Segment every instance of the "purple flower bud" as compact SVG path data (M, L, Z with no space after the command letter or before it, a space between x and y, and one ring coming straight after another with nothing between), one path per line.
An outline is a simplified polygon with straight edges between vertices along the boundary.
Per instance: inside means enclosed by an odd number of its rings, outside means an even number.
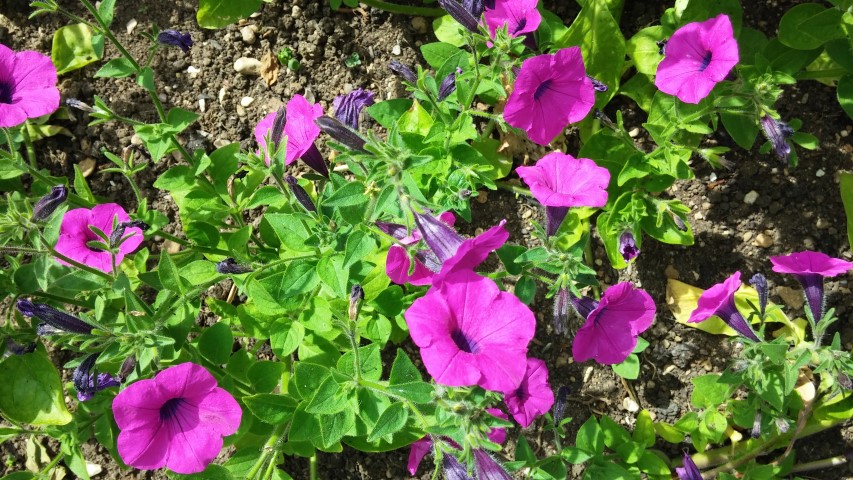
M787 433L789 429L789 425L788 420L785 419L780 417L775 419L774 422L778 431L783 434Z
M546 214L546 232L547 236L552 236L558 231L561 224L569 211L569 207L545 206Z
M444 478L447 480L473 480L473 478L469 476L466 467L461 464L454 456L449 453L445 453L442 458L442 467L444 471Z
M417 76L412 68L396 60L391 60L388 65L389 69L404 80L410 83L415 84L417 83Z
M486 6L483 0L462 0L462 5L474 18L479 19L483 13ZM494 1L492 0L490 8L494 8Z
M483 449L479 448L474 450L474 454L476 476L478 480L512 480L513 477L486 452Z
M565 411L567 407L567 398L570 391L567 386L562 386L558 389L553 407L553 413L554 425L556 428L565 417Z
M753 424L751 432L751 438L756 439L760 437L761 433L761 427L762 415L759 410L755 415Z
M613 122L603 111L596 109L594 113L594 118L598 119L605 126L614 130L618 130L617 125L613 123Z
M102 373L95 375L90 373L94 365L99 353L94 353L85 358L75 370L73 374L73 383L77 392L78 401L87 401L94 397L95 393L106 388L120 386L120 382L108 373Z
M348 311L349 319L354 322L358 319L359 312L361 307L361 304L364 298L364 292L360 284L354 284L351 290L351 294L349 300L349 306Z
M594 77L587 75L587 76L591 81L593 85L594 90L598 92L605 92L608 90L608 86Z
M425 214L420 214L413 211L415 223L421 234L423 239L438 259L440 263L443 263L454 255L464 241L462 237L451 227L429 213Z
M576 311L582 318L586 319L593 310L598 306L598 302L588 297L575 297L574 295L570 295L570 300L573 307Z
M665 55L665 49L667 42L667 40L663 40L656 42L656 44L659 48L659 54L661 55Z
M447 98L450 94L454 92L456 88L455 82L457 73L461 73L461 69L457 69L457 72L452 72L446 76L442 81L439 87L438 92L438 100L442 101Z
M619 241L619 252L625 261L629 262L636 258L640 254L640 250L637 246L635 238L631 230L626 230L621 235Z
M333 100L334 115L340 122L355 130L359 128L359 115L363 108L374 104L374 93L360 88L355 90L344 96L338 96Z
M423 264L426 268L435 273L438 273L441 269L442 263L434 253L430 250L419 250L415 252L415 258Z
M286 119L286 106L281 106L277 111L270 130L270 141L273 146L273 151L277 150L281 143L283 138Z
M158 33L157 40L160 44L179 47L184 53L188 52L193 44L193 42L189 33L182 33L172 29L168 29Z
M123 383L127 378L134 370L137 364L135 355L131 355L125 359L120 368L118 376L118 380Z
M75 98L69 98L64 101L66 105L72 108L78 109L82 111L89 112L89 113L94 112L94 109L89 105Z
M353 150L357 151L366 152L364 148L366 141L359 135L341 122L334 118L326 116L321 116L315 120L315 124L325 133L332 137L336 141Z
M22 355L33 352L35 350L36 346L35 342L31 342L25 346L14 341L11 337L6 337L6 348L3 356L18 355Z
M439 5L448 12L448 14L465 28L474 33L478 32L478 21L466 7L455 0L438 0Z
M554 298L553 315L553 324L555 333L562 335L567 333L568 311L570 302L568 289L560 288L557 292Z
M216 264L215 268L218 273L223 274L241 274L251 272L252 268L238 263L234 258L227 258L221 261Z
M760 314L763 318L768 301L768 284L766 279L760 272L751 277L750 284L758 293Z
M296 178L288 174L285 180L291 192L299 203L309 212L316 212L316 207L308 194L298 183Z
M127 228L138 228L144 231L150 229L149 225L141 221L136 220L132 221L124 222L119 223L110 235L109 239L111 248L118 247Z
M376 227L384 233L392 237L397 240L402 240L410 236L407 227L403 225L385 222L377 221L375 223Z
M63 185L58 185L53 187L49 193L41 198L35 205L33 208L32 220L38 222L46 219L67 199L68 193L68 189Z
M849 390L853 389L853 382L850 377L846 374L842 372L843 373L839 373L837 380L840 386L845 389Z
M675 224L679 231L685 232L689 229L688 228L683 219L678 215L672 212L670 212L672 216L672 218Z
M676 473L678 476L679 480L702 480L701 472L689 455L685 451L683 459L683 467L676 467Z
M34 317L43 322L53 329L44 329L45 332L58 333L62 332L84 334L91 334L94 327L73 316L49 306L45 304L35 304L28 300L19 299L16 305L21 314L28 317Z
M329 172L325 161L316 145L312 143L311 147L300 158L310 167L323 176L327 178L329 177Z
M787 139L793 135L794 131L785 122L776 120L768 115L763 115L760 120L763 131L765 135L771 143L776 154L783 162L787 162L791 151L791 146L787 143Z

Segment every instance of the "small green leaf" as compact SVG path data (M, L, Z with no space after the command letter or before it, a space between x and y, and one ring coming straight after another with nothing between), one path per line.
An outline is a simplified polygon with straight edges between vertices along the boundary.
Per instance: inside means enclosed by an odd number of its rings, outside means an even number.
M367 441L372 442L386 435L392 434L403 428L408 418L408 411L402 402L397 402L392 404L382 412L373 429L368 436Z
M347 237L345 251L343 267L347 269L360 260L374 251L377 247L376 241L367 233L360 231L355 231Z
M530 305L534 300L536 292L536 283L534 279L528 276L522 276L515 285L514 292L516 296L520 300L527 305Z
M602 453L604 448L604 438L602 430L594 416L592 416L581 426L578 432L576 440L576 446L581 449L591 452L597 455Z
M123 57L119 57L108 62L101 67L94 75L97 78L121 78L128 77L135 74L136 71L130 61Z
M81 68L100 59L103 53L103 38L98 43L89 25L82 23L60 27L54 34L53 43L51 53L51 59L59 75Z
M612 368L615 373L623 378L633 380L638 378L640 369L640 364L639 357L635 354L631 353L622 363L613 365Z
M847 228L848 244L853 247L853 173L849 172L841 172L840 179L840 191L847 222Z
M349 404L339 385L332 375L329 375L316 390L305 410L307 413L316 414L322 414L331 415L343 411Z
M692 405L697 408L714 408L718 406L728 398L730 389L730 385L719 382L720 374L708 374L691 378L691 382L695 385L691 398Z
M223 364L227 363L233 348L233 335L227 324L219 322L205 329L199 337L198 344L199 352L207 359L215 364Z
M242 0L238 1L230 0L199 0L199 7L196 15L198 24L203 28L210 29L219 29L234 23L241 18L245 18L256 12L259 8L261 4L261 0Z
M649 412L644 409L638 413L632 437L634 441L644 445L648 448L652 447L655 442L655 434L654 423Z
M102 0L99 4L97 10L99 15L104 22L108 28L112 23L114 18L114 13L116 0Z
M274 394L257 394L250 396L246 396L242 399L246 406L255 416L265 423L276 425L282 424L288 421L293 414L299 402L290 396Z
M36 426L53 425L65 425L73 419L66 407L59 373L51 361L42 353L38 351L33 353L8 357L0 363L0 412L11 420Z
M561 457L566 461L570 463L575 465L584 463L594 456L594 455L580 448L576 447L565 447L561 453Z
M274 323L271 329L270 341L272 349L276 356L282 359L286 358L297 349L302 342L305 335L305 330L301 323L292 321L286 321L282 320Z
M788 47L800 50L809 50L818 48L830 40L843 37L845 31L841 28L842 12L836 8L828 8L816 3L805 3L793 7L784 14L779 25L779 40Z
M164 248L161 252L158 269L158 277L164 288L172 291L173 292L182 294L185 293L185 289L177 268L168 252Z
M343 207L360 205L368 202L368 197L364 194L365 186L358 182L349 182L334 192L329 198L324 200L323 207Z

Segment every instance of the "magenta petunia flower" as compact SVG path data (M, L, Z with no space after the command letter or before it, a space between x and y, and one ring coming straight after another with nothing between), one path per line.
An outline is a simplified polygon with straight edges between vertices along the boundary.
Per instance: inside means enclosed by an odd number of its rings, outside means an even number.
M544 361L534 358L528 358L524 378L518 387L505 393L504 401L513 417L523 428L528 428L536 417L549 411L554 402L554 396L548 381L548 371Z
M559 50L554 54L545 54L528 58L523 62L512 92L509 96L504 111L504 119L512 126L526 131L529 138L537 144L548 145L568 124L580 121L588 114L595 102L593 84L586 74L580 48L575 46Z
M201 472L219 453L223 445L223 438L236 432L241 422L242 410L231 394L218 386L214 377L202 366L192 363L184 363L163 370L152 379L138 381L121 391L113 401L112 409L120 431L117 441L118 452L125 463L138 469L149 470L166 467L177 473L188 474Z
M56 69L49 57L35 51L28 51L16 52L0 43L0 127L4 128L15 127L25 122L29 118L35 118L52 113L58 109L59 105L60 95L56 86L57 80L57 74Z
M417 251L414 256L415 264L413 273L409 275L411 261L404 246L414 245L422 239L422 235L419 229L414 229L410 234L404 225L382 222L376 222L376 226L385 233L395 238L401 245L392 245L389 249L386 259L386 273L393 282L398 284L427 285L431 284L434 273L440 269L441 263L432 251L428 249ZM454 226L456 219L452 212L445 212L435 217L450 228ZM460 245L463 239L452 231L458 237Z
M578 331L573 341L572 352L574 359L579 362L592 359L601 364L620 364L631 354L637 343L637 336L650 327L654 319L656 311L654 302L648 293L641 289L635 289L630 282L623 282L608 288L604 293L599 303L589 299L572 299L573 303L580 314L586 318L586 322Z
M845 273L853 268L853 263L839 259L831 257L821 252L804 251L792 253L786 256L770 256L774 272L794 275L803 287L805 296L815 322L820 321L823 315L824 303L824 277L833 277Z
M683 102L697 104L709 94L716 84L725 79L729 73L739 60L738 47L729 17L723 13L715 17L702 22L689 23L676 30L665 46L665 56L658 66L654 84L663 92L677 97Z
M87 244L92 241L104 241L88 227L93 226L99 229L109 237L113 231L113 225L130 221L129 216L121 206L116 203L97 205L90 210L84 208L74 209L66 212L61 222L59 238L55 247L56 251L78 262L108 273L113 271L112 256L109 251L97 249ZM133 252L143 241L142 229L134 226L125 228L124 236L126 240L119 246L115 256L115 266L119 265L125 256ZM62 260L57 259L61 265L69 265Z
M521 385L526 368L527 343L532 339L535 328L535 319L530 309L510 293L502 292L492 280L478 275L468 269L451 273L428 291L426 295L416 300L404 314L413 341L420 349L422 360L429 374L440 384L451 386L465 386L478 385L486 389L497 391L509 391Z
M679 480L702 480L702 476L701 472L693 460L685 451L683 458L683 466L675 469Z
M541 15L537 9L538 0L497 0L494 5L494 8L485 8L484 13L485 21L490 33L490 37L495 38L496 32L499 28L506 26L510 37L514 37L535 31L541 22Z
M692 323L699 323L713 316L718 316L728 325L744 337L757 342L760 340L740 313L736 308L734 296L742 284L740 280L740 272L735 272L722 283L715 285L703 292L699 299L697 308L692 312L687 322Z
M286 106L284 133L287 137L285 164L289 165L298 159L302 159L306 164L324 176L328 176L328 168L314 142L319 137L320 129L314 121L323 115L323 107L318 103L312 104L299 94L293 96ZM256 126L254 132L257 142L266 153L265 162L269 165L270 159L265 137L270 133L278 113L270 112Z

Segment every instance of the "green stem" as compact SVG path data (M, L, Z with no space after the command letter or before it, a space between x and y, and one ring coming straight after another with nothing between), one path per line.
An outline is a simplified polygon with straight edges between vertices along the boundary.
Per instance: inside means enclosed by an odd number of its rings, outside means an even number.
M830 468L842 465L848 462L848 461L845 455L837 456L800 464L793 466L790 473L797 473L821 469Z
M363 4L392 13L405 14L415 16L440 17L446 14L445 10L438 8L431 8L406 5L400 5L383 1L384 0L360 0Z
M51 470L55 468L58 463L64 458L65 454L60 451L51 461L50 463L46 465L44 469L39 473L46 476Z
M81 263L58 252L51 246L47 242L43 236L39 235L42 241L48 248L51 255L64 261L67 263L107 280L113 281L112 276L102 271Z
M289 423L278 425L262 448L261 454L246 476L247 479L254 479L263 467L268 461L271 461L270 456L275 454L273 448L284 433Z
M83 308L94 309L94 304L88 304L84 302L78 300L49 293L45 292L32 292L27 294L28 295L34 297L42 298L52 300L61 303L74 305Z
M529 189L506 181L496 181L495 183L499 188L516 194L523 195L528 197L532 197L532 194Z
M317 480L317 455L316 450L309 460L309 472L310 480Z
M158 235L185 247L194 249L200 252L220 255L231 256L231 252L215 248L200 246L186 240L180 238L161 230L152 233L152 235Z
M133 57L110 31L109 27L103 19L93 4L88 0L80 0L81 2L97 21L101 28L101 33L105 35L110 41L131 64L135 72L140 72L141 70L140 66Z
M27 124L26 122L22 127L21 130L30 166L35 169L37 169L37 163L33 143L28 131Z
M794 75L795 79L799 80L812 79L836 78L844 76L847 72L843 69L829 69L827 70L823 70L807 71Z

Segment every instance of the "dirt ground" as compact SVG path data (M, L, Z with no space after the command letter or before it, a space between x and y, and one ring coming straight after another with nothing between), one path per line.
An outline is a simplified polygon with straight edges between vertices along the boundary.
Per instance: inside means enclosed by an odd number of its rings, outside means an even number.
M838 106L833 87L809 80L787 88L778 108L784 119L801 118L804 131L817 136L821 148L814 151L799 149L800 166L789 170L773 156L758 153L759 141L750 152L741 149L721 131L706 142L733 147L727 158L735 165L731 171L713 170L699 159L693 159L697 179L679 182L664 194L688 205L697 244L690 247L674 247L647 240L636 263L624 272L610 270L600 241L595 249L600 279L606 285L629 279L648 291L657 303L658 315L653 327L643 335L652 345L643 355L640 378L631 383L641 406L661 420L674 421L690 409L691 376L724 370L733 352L728 340L678 325L666 308L666 280L673 277L705 289L739 269L747 277L762 271L771 283L772 302L787 303L779 288L798 288L793 279L770 272L769 256L811 248L850 261L853 257L847 238L844 214L838 191L839 171L853 167L853 122ZM235 140L253 148L252 128L259 119L298 92L329 107L334 97L359 87L373 90L382 99L406 94L386 65L391 59L420 64L419 45L432 41L430 20L364 9L331 11L325 1L291 0L263 4L258 16L220 30L200 30L195 22L196 2L145 0L119 3L113 30L140 57L147 47L138 34L153 25L191 32L195 44L188 54L166 48L154 62L167 107L175 106L203 113L184 138L194 148L210 149ZM567 414L575 419L569 426L570 436L592 414L606 414L623 425L632 426L634 414L626 409L627 390L610 368L570 360L571 339L554 334L551 324L551 302L540 294L532 306L539 321L531 355L546 360L553 388L566 384L572 391ZM76 119L63 123L75 137L54 137L38 144L39 164L57 174L73 176L73 165L93 160L97 166L88 178L94 193L135 209L135 200L120 175L98 172L110 164L100 149L117 152L132 142L132 129L111 124L87 128L87 116L76 112ZM150 122L156 115L145 93L129 79L107 81L92 78L96 65L60 77L62 96L90 103L97 94L125 116ZM30 10L26 0L3 0L0 4L0 41L13 48L50 52L52 32L64 24L62 18L46 16L27 21ZM475 202L474 224L462 227L467 234L507 218L511 242L528 243L532 220L542 219L537 203L500 191L488 192L485 203ZM408 478L405 468L408 449L382 454L319 454L319 478ZM232 64L240 57L261 58L286 46L296 52L303 66L296 72L281 68L277 82L270 87L260 78L237 74ZM798 443L797 454L799 461L811 461L844 453L853 446L853 429L848 425ZM743 23L773 36L783 13L798 1L781 0L772 2L748 2ZM846 349L853 349L849 275L828 282L829 302L843 321L836 324ZM626 38L643 27L657 22L668 2L626 1L621 28ZM151 186L157 175L176 162L168 158L137 179L150 204L175 219L175 204ZM162 473L120 471L103 449L93 444L86 447L88 461L104 466L103 478L166 478ZM646 115L629 100L619 96L605 110L613 119L616 108L624 112L627 130L640 126ZM23 442L8 442L0 447L7 473L24 468ZM553 452L553 440L534 426L524 433L540 455ZM544 3L568 23L579 10L575 3L552 0ZM307 460L287 458L283 468L295 478L307 478ZM805 478L851 478L847 466L810 474ZM343 61L357 52L361 64L350 68ZM661 444L661 448L675 455L681 448ZM117 52L107 45L105 58L114 58ZM513 435L504 454L512 458ZM131 34L126 27L131 20L138 22ZM65 7L77 8L72 0L64 0ZM424 467L419 478L430 478Z

